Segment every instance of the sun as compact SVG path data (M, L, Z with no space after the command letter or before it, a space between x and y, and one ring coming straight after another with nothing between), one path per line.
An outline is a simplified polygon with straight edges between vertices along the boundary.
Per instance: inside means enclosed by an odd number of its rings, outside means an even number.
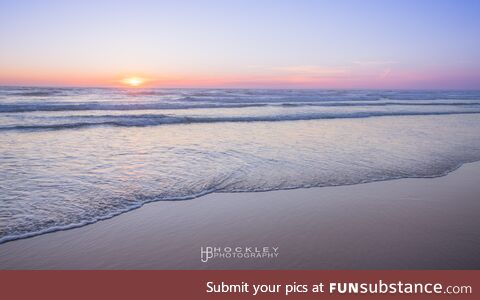
M122 80L122 83L131 87L138 87L142 85L145 81L143 78L137 77L129 77Z

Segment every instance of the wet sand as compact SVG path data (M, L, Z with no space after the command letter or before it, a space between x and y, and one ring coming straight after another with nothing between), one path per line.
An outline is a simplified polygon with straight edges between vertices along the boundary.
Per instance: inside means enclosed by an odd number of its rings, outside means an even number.
M347 186L254 193L223 193L207 195L193 200L149 203L138 209L107 220L83 227L0 244L0 269L252 269L480 269L480 162L465 165L444 177L428 179L404 179ZM234 247L279 247L277 258L213 259L205 263L200 260L201 246Z

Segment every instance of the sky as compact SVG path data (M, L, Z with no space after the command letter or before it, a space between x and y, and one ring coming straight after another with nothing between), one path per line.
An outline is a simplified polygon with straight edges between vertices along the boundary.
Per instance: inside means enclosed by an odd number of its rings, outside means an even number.
M126 78L139 77L145 86L166 87L304 88L452 89L480 89L480 0L429 0L403 1L384 0L294 1L241 0L204 1L90 0L80 1L0 0L0 85L59 86L121 86Z

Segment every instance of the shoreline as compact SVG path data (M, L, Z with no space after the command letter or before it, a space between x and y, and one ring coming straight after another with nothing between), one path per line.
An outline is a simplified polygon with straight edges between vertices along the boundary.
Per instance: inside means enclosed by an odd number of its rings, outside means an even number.
M0 245L0 269L141 269L145 268L174 269L286 269L330 268L335 269L391 268L410 269L479 268L480 259L473 256L480 251L480 232L475 213L480 211L478 179L480 175L480 161L464 164L440 176L430 177L393 179L350 185L288 189L262 192L212 193L192 198L203 198L196 201L154 201L107 219L78 227L60 230L6 242ZM232 244L250 246L280 246L280 258L273 260L219 260L207 263L200 262L200 246L228 246ZM379 252L378 243L385 243L390 253ZM365 229L365 236L358 236L358 231L353 224ZM406 243L420 244L419 254ZM422 252L427 249L438 252L429 256ZM351 209L360 211L359 215L350 213ZM382 200L378 194L393 198ZM341 238L339 234L346 234L350 239ZM401 220L409 220L412 224L403 224ZM439 212L446 220L438 220ZM433 224L436 230L426 229ZM372 237L368 231L378 232ZM400 232L396 226L405 227ZM429 236L430 243L424 241ZM448 245L449 240L456 245ZM404 243L398 244L398 238ZM368 209L377 210L378 214Z
M117 212L97 219L98 220L87 221L81 224L74 224L50 228L36 232L27 233L17 237L10 237L4 240L0 237L0 246L3 244L19 240L27 239L46 234L54 233L58 231L66 231L79 228L86 226L95 224L99 222L108 220L129 212L139 209L148 204L158 202L167 202L188 201L198 199L211 194L218 194L257 193L276 192L305 189L328 188L348 186L353 186L361 184L365 184L391 181L407 179L432 179L447 176L451 173L456 171L467 164L473 164L477 163L480 164L480 160L476 160L474 161L469 161L461 163L457 166L438 175L428 176L414 176L391 178L348 184L324 186L310 186L275 189L269 190L247 191L231 191L227 192L217 191L206 191L196 195L182 197L169 199L156 200L150 201L128 208L124 211Z

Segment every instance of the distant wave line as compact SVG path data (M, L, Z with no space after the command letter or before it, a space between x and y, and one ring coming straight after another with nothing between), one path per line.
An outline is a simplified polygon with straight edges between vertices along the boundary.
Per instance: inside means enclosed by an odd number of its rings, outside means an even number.
M93 104L89 103L73 104L0 104L0 113L11 113L63 111L83 111L106 110L117 111L142 110L197 109L232 108L265 107L265 106L282 107L300 107L304 106L323 107L360 107L364 106L369 107L400 106L478 106L480 109L480 102L469 101L457 102L422 102L422 100L415 102L405 100L403 101L391 101L387 102L375 101L350 102L346 101L316 102L260 102L256 103L252 102L238 103L219 103L211 102L195 104L169 103L152 103L130 104Z
M104 119L109 119L111 120L92 121L52 124L0 126L0 131L44 130L53 130L70 129L86 127L107 126L130 127L142 127L163 125L176 124L215 123L266 122L296 121L307 120L337 119L362 118L388 116L417 116L440 115L469 114L480 114L480 111L437 112L368 112L346 113L318 113L290 115L254 116L207 117L183 116L153 115L121 115L117 116L113 115L109 116L84 116L85 119L93 118Z

